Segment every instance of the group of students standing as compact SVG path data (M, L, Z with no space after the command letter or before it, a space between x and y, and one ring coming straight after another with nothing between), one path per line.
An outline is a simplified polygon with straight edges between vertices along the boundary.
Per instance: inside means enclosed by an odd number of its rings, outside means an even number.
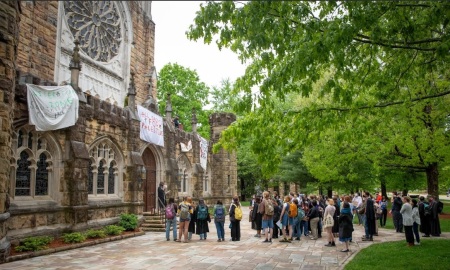
M271 243L273 238L284 237L279 241L290 243L294 240L300 240L301 236L310 236L311 241L322 237L322 230L327 231L327 238L328 242L325 246L332 247L336 246L335 241L335 236L339 236L339 240L347 245L340 251L345 252L349 252L348 242L352 240L353 225L352 221L353 217L350 207L349 201L342 203L337 196L326 200L321 196L311 195L309 198L291 193L283 198L283 202L276 194L270 198L269 192L265 191L262 197L255 196L251 206L250 217L252 224L252 228L257 231L255 237L260 237L263 233L265 237L264 243Z
M212 220L211 215L213 216L214 222L217 232L218 242L225 241L225 217L228 211L232 241L240 241L240 221L242 218L242 209L238 197L235 196L230 207L227 212L221 200L218 200L214 206L211 213L209 208L205 203L203 199L199 200L197 205L193 202L192 197L183 197L183 201L177 205L171 197L168 202L169 203L165 206L166 226L166 237L167 241L170 241L170 232L172 231L174 241L186 243L192 239L192 234L196 234L200 236L200 240L206 240L209 232L209 224ZM177 215L179 218L179 229L177 232Z

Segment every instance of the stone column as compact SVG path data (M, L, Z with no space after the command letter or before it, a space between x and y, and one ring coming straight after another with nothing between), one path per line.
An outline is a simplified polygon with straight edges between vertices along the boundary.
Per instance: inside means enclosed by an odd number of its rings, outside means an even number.
M79 52L79 41L77 40L76 39L74 43L75 45L73 52L71 61L69 65L69 69L71 70L71 85L77 93L80 101L86 103L86 98L82 91L79 87L79 76L81 69L81 62Z
M5 262L10 250L10 243L7 237L7 222L10 216L9 209L10 169L12 135L13 105L15 93L16 69L17 49L19 29L20 13L20 1L0 1L0 38L0 263Z

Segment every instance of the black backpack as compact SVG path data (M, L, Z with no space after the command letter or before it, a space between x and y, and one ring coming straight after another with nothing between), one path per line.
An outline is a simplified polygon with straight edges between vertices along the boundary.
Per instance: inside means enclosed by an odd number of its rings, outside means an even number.
M443 202L439 201L437 203L437 211L440 215L443 211L443 209L444 205Z

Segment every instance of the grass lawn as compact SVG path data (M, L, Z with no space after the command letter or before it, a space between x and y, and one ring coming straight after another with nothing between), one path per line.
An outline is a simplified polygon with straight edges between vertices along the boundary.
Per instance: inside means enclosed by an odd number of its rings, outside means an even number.
M400 269L407 269L411 270L432 269L436 270L445 269L449 269L450 265L450 240L442 239L428 239L421 241L421 246L407 247L405 241L401 241L384 243L374 244L362 250L345 266L345 270L353 270L369 269L373 270Z

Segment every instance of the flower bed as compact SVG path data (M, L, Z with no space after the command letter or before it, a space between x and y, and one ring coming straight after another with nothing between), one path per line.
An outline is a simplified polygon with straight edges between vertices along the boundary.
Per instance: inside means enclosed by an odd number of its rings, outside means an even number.
M10 252L10 255L7 257L6 262L10 262L49 254L62 251L89 246L95 245L107 242L120 240L132 237L144 235L146 233L138 229L133 230L135 231L123 231L120 235L112 236L108 236L104 238L100 238L88 239L80 243L66 243L60 238L56 238L50 242L50 244L45 249L37 251L31 251L19 252L15 250L15 246L13 245Z

